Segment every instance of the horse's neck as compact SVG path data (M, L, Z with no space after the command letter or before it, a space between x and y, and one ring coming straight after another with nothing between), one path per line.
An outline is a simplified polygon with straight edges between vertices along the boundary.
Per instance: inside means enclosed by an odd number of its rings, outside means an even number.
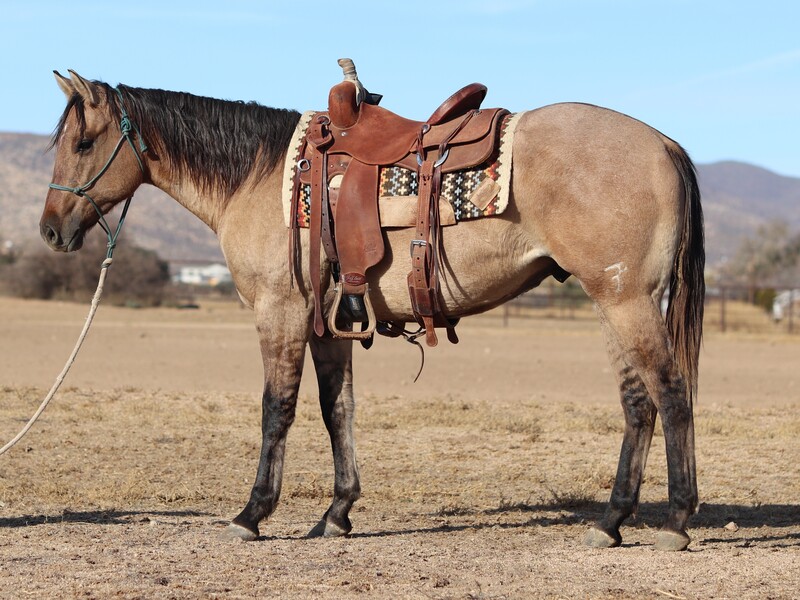
M218 225L224 211L224 203L217 195L201 191L194 182L185 177L174 179L167 176L162 177L156 176L151 176L151 183L166 193L191 212L207 225L216 233Z
M166 193L187 209L207 225L216 233L225 208L225 203L220 193L205 191L186 173L178 177L175 176L175 171L164 157L159 157L159 160L148 160L148 182Z
M257 198L262 207L269 204L268 200L274 196L279 200L281 175L282 171L281 166L262 181L253 179L247 180L231 198L224 198L221 192L204 190L186 174L176 178L169 165L159 161L152 161L149 165L149 183L163 191L191 212L218 234L226 214L235 206L239 207L243 204L248 204L250 200Z

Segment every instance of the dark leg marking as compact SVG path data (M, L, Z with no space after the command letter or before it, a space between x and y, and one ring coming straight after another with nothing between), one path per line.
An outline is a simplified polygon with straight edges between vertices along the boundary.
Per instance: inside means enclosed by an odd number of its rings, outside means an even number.
M636 511L638 505L640 489L653 432L657 411L642 381L630 367L625 367L619 375L622 407L625 415L625 428L616 477L610 500L604 515L587 535L586 540L588 545L598 547L618 546L621 542L620 527L624 520Z
M281 489L286 437L295 416L296 405L306 346L310 331L311 317L306 312L265 299L257 313L259 318L257 324L264 367L265 384L262 399L262 444L257 474L247 505L226 530L226 535L252 541L259 535L258 523L273 513L279 499ZM279 314L280 323L274 317Z
M309 533L309 537L345 535L351 531L352 525L348 516L353 504L360 496L360 483L353 434L353 425L355 405L352 383L352 342L313 338L310 344L316 370L319 387L321 412L327 429L329 433L333 455L335 476L333 501L321 520Z

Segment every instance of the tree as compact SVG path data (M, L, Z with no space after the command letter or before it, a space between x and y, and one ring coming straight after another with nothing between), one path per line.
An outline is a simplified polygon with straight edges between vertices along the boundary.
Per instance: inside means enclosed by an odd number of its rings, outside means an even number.
M106 256L106 241L100 236L87 237L83 249L75 253L59 254L41 246L23 252L13 265L7 268L7 285L9 293L23 298L56 299L83 301L90 299L96 288L102 263ZM169 277L168 264L151 251L136 246L129 240L123 240L114 253L114 259L106 280L104 294L108 301L120 305L153 306L160 305L165 299Z
M785 287L789 283L795 283L800 276L800 232L792 232L784 221L773 221L759 227L754 236L743 240L732 260L722 269L723 279L727 282L745 285L753 289L765 286Z

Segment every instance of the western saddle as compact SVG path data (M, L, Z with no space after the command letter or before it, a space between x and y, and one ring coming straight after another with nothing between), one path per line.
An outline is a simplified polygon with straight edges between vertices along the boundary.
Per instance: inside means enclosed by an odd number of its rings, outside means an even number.
M438 273L441 247L439 199L442 174L474 167L486 162L496 150L500 122L509 112L503 109L479 109L488 89L482 84L474 83L464 87L442 103L425 122L409 120L379 106L381 95L368 93L358 79L352 59L339 59L345 79L330 90L328 111L314 114L306 132L295 174L292 208L290 263L294 274L297 243L296 222L300 184L310 185L310 269L315 311L314 330L319 337L324 334L321 300L320 264L322 248L331 264L335 285L335 300L328 317L328 328L335 337L361 340L368 348L375 330L393 337L405 333L401 323L377 323L370 299L366 272L384 257L384 243L379 214L380 167L400 166L417 171L418 187L416 232L411 244L411 271L407 278L413 311L430 347L438 344L434 327L446 327L451 342L458 343L454 328L457 320L451 320L443 313ZM350 323L362 321L362 331L337 327L337 318Z

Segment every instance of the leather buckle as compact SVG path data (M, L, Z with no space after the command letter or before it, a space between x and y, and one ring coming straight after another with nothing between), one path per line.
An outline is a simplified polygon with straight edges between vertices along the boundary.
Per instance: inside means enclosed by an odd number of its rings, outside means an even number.
M448 146L444 152L434 163L434 168L441 166L447 159L449 155L450 148ZM420 152L417 152L416 157L418 167L422 167L424 160Z
M410 244L410 256L413 258L415 247L418 247L423 248L427 246L427 242L425 240L413 239Z
M450 148L449 147L445 149L445 150L441 157L435 161L434 166L434 168L437 168L443 164L447 159L449 155Z

